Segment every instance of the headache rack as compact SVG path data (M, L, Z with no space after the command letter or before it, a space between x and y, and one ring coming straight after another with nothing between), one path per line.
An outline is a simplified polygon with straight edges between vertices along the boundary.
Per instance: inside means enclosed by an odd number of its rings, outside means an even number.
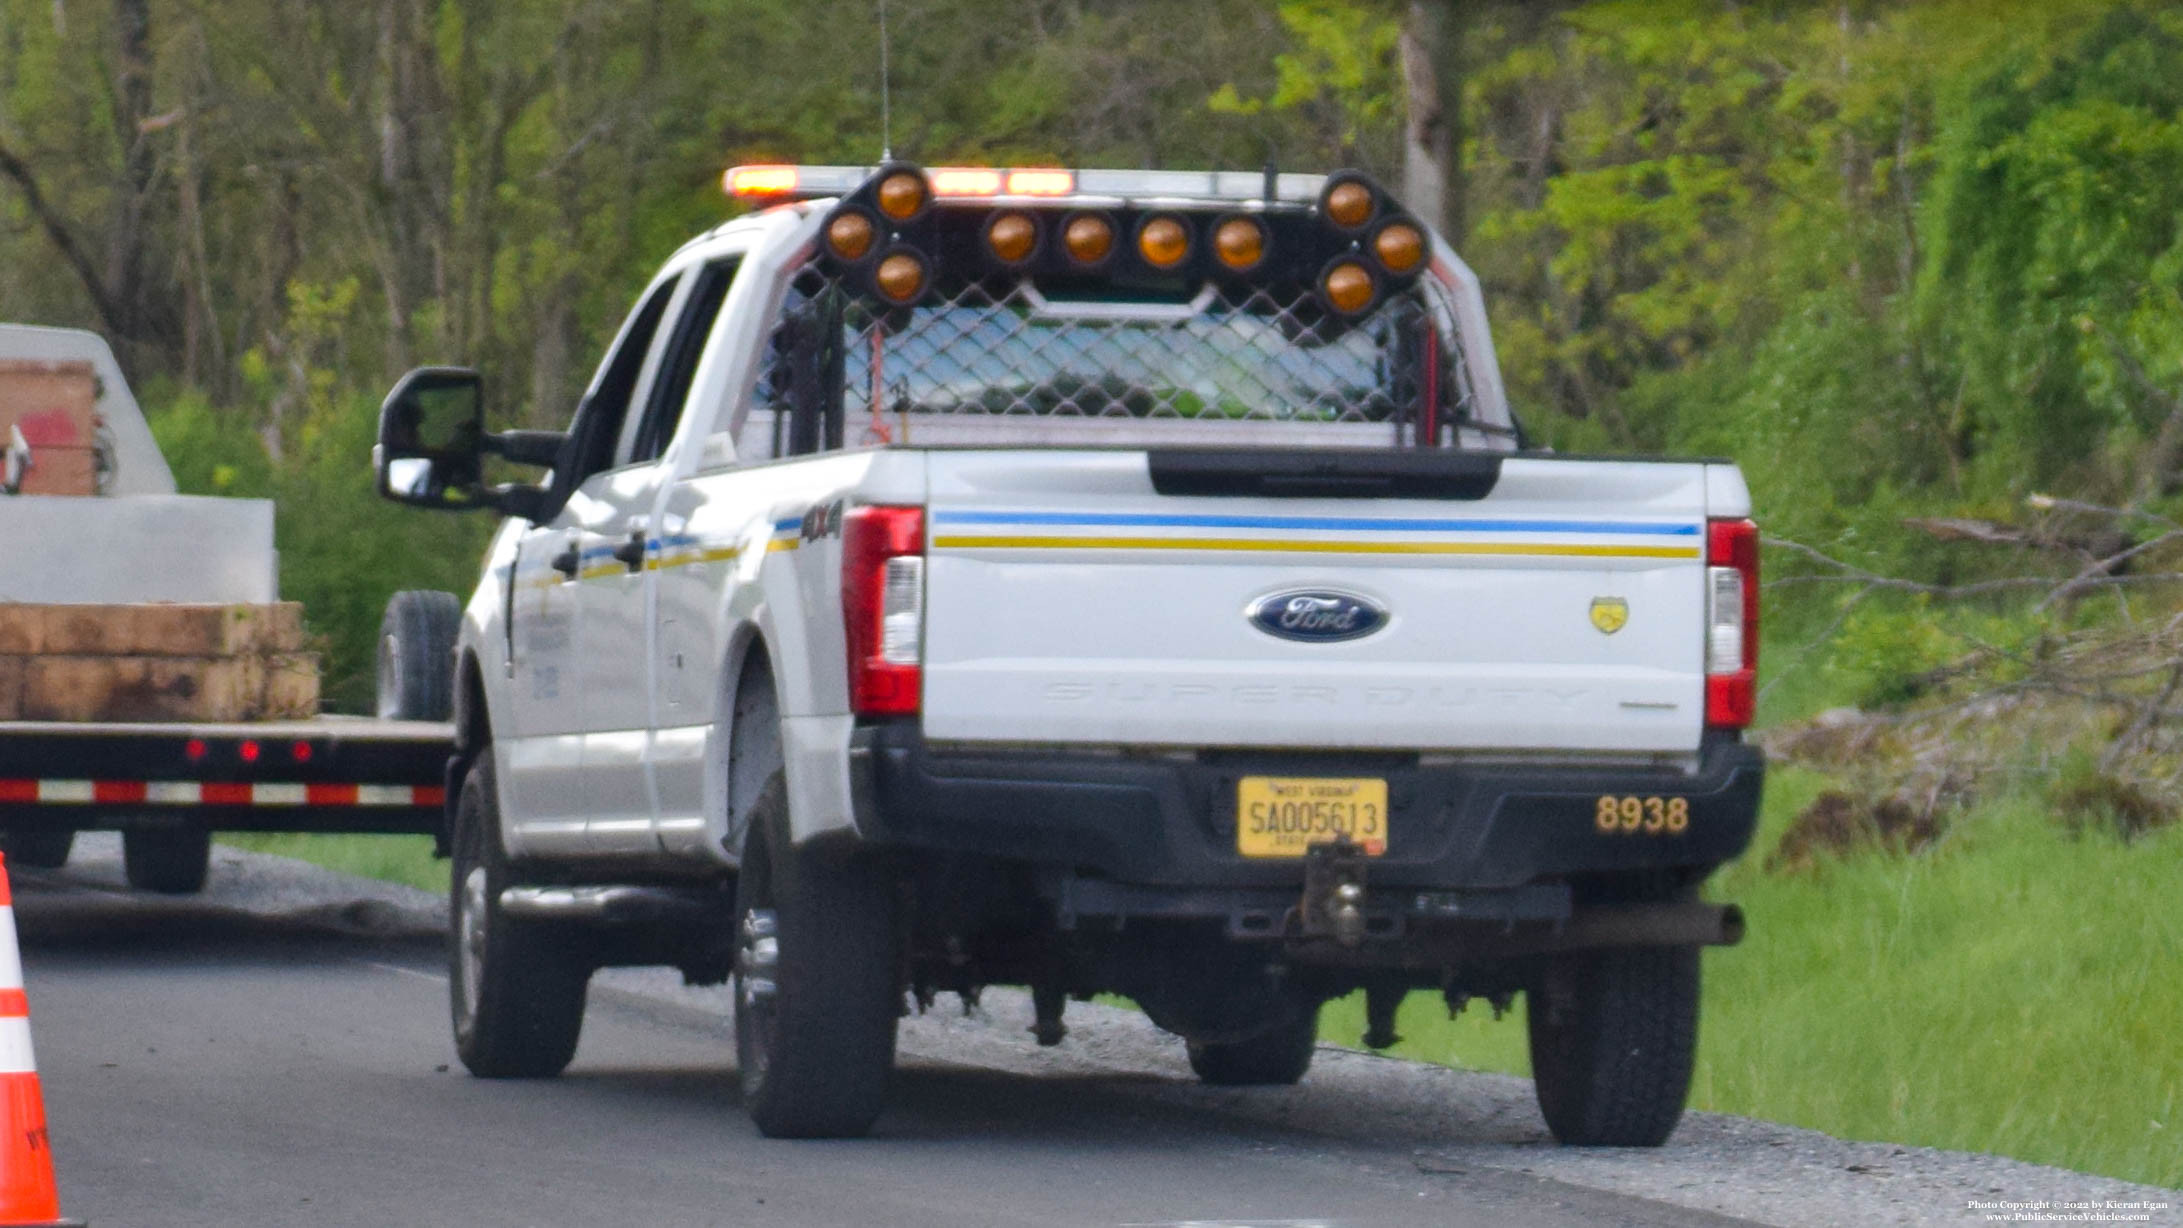
M1017 171L982 171L978 192L948 178L973 171L793 167L811 189L843 194L824 220L816 253L785 294L737 439L737 454L753 459L853 446L1172 445L1430 447L1477 443L1464 433L1513 438L1512 429L1482 421L1446 285L1427 276L1424 229L1359 174L1268 177L1276 198L1243 198L1238 175L1188 172L1041 172L1050 193L1008 193ZM1122 188L1157 189L1169 196L1123 199Z
M1391 297L1361 321L1343 321L1309 309L1307 295L1295 287L1205 287L1184 303L1055 300L1026 279L989 278L964 283L907 312L879 309L816 268L799 275L776 324L740 437L743 455L785 456L852 445L1179 444L1411 446L1451 442L1459 429L1496 431L1471 420L1471 385L1458 348L1445 344L1421 291Z

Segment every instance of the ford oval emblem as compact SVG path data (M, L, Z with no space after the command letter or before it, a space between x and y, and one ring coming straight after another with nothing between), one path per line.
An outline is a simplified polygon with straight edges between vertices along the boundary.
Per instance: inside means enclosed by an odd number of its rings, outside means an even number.
M1370 599L1357 594L1329 589L1306 589L1273 593L1254 602L1246 613L1254 626L1270 635L1296 641L1316 643L1344 641L1364 637L1381 629L1390 618L1386 609Z

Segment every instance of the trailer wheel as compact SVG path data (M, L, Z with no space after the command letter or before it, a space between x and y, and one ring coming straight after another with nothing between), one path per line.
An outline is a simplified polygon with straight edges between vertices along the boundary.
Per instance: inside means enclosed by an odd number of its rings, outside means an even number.
M454 594L425 590L395 592L385 610L378 638L376 712L381 719L444 720L451 718L453 701L453 656L460 626L461 606Z
M855 1137L867 1133L883 1107L893 1063L901 998L898 988L894 885L880 867L866 861L832 859L793 847L789 840L784 778L776 771L754 804L737 886L736 1047L744 1107L764 1135L780 1138Z
M1202 1082L1214 1086L1294 1085L1307 1073L1317 1042L1317 1009L1301 1004L1291 1019L1255 1037L1235 1042L1211 1044L1191 1043L1188 1048L1189 1063Z
M1685 1105L1695 1054L1699 1008L1699 950L1693 946L1602 950L1561 955L1548 961L1527 994L1528 1029L1537 1100L1551 1131L1566 1146L1659 1147L1674 1130Z
M122 840L125 881L131 886L141 890L178 895L194 894L202 889L207 879L212 835L207 829L124 830Z
M8 863L30 868L55 869L65 865L70 855L75 834L72 830L11 830L0 835L0 849Z
M450 917L450 1007L455 1044L460 1060L473 1075L486 1078L538 1078L558 1075L574 1057L581 1029L590 965L570 944L566 933L503 913L499 896L512 880L501 838L490 750L480 754L465 779L457 812L451 862Z

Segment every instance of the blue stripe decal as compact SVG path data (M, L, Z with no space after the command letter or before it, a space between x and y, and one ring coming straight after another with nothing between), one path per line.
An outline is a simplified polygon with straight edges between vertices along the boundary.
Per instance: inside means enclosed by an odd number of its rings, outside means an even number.
M1700 531L1697 525L1630 522L1462 519L1331 518L1227 515L1186 515L945 510L934 513L936 522L946 524L1020 525L1374 531L1569 533L1696 537Z
M772 528L777 532L800 529L803 523L803 519L800 515L775 521Z

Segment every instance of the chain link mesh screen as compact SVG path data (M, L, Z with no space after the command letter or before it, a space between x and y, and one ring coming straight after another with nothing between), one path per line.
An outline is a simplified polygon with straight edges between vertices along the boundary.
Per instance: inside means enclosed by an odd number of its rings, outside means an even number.
M1344 320L1323 309L1307 285L1207 284L1187 302L1136 297L1052 299L1024 278L995 278L958 284L912 308L888 310L814 268L798 276L780 314L754 393L744 435L771 434L758 448L772 456L908 437L941 420L967 428L991 419L1134 423L1156 437L1160 422L1387 424L1390 443L1413 439L1427 403L1440 430L1470 422L1471 384L1456 348L1441 343L1424 287L1397 292L1357 320ZM831 419L796 436L803 418Z

